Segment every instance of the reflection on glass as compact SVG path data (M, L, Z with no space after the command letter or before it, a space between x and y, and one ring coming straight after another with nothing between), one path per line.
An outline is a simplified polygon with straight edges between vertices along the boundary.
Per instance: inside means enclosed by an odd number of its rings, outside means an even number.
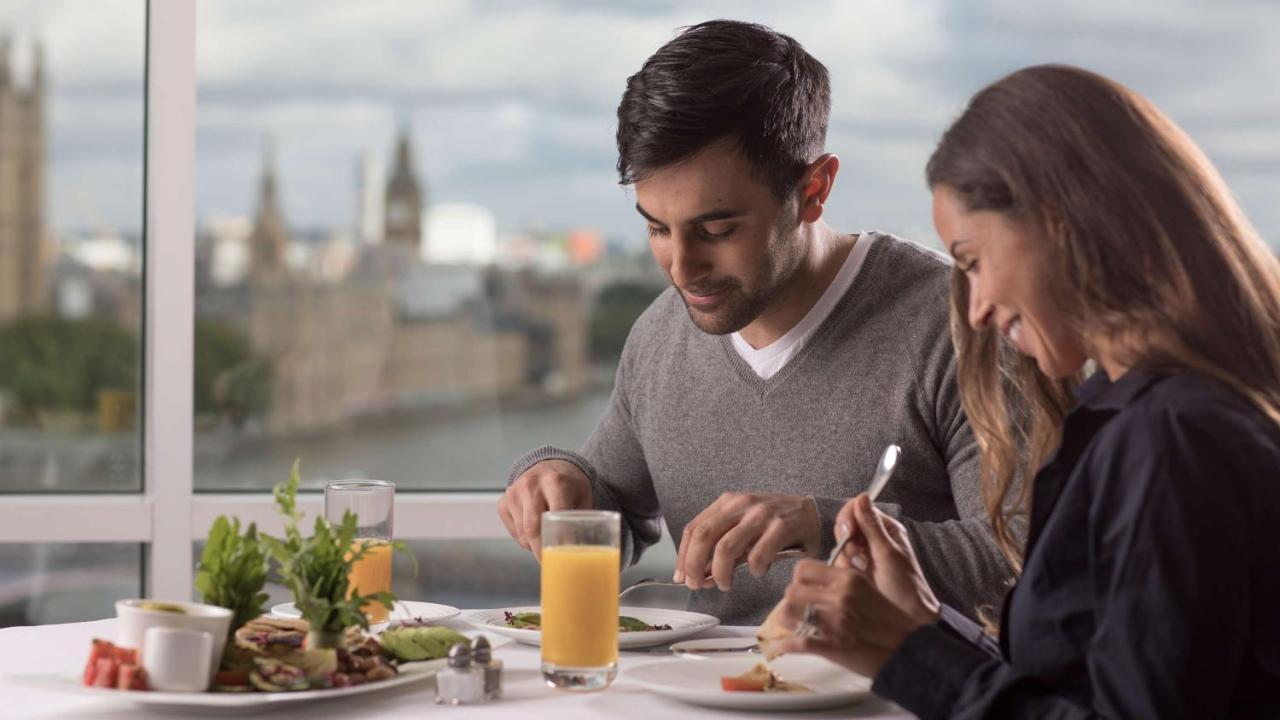
M0 492L136 491L141 488L138 438L141 257L144 19L143 0L82 0L58 4L29 0L0 6ZM109 67L110 78L97 71Z
M0 627L95 620L113 616L113 605L116 599L141 596L142 560L143 546L135 544L0 544Z

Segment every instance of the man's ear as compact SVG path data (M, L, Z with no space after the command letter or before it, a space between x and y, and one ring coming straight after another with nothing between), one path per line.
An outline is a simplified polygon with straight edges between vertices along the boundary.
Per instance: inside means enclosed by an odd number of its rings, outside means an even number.
M802 222L813 223L820 219L823 213L823 208L831 192L840 164L837 155L828 153L820 156L807 167L802 179L800 199L800 218Z

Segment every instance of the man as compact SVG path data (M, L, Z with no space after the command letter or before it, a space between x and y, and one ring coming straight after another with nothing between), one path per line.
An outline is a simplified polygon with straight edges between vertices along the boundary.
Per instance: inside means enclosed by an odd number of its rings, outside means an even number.
M540 514L547 509L596 508L621 511L623 567L659 538L663 518L679 544L674 579L695 590L690 607L733 623L758 623L782 594L791 573L790 562L774 562L780 550L797 547L812 557L827 553L835 542L834 518L845 499L864 490L885 447L896 442L904 452L879 506L905 522L926 574L943 601L972 613L979 604L998 605L1009 569L992 540L978 487L978 455L956 391L947 312L948 263L939 256L882 233L838 234L821 220L840 162L823 151L830 100L827 70L792 39L759 25L714 20L689 28L656 52L629 81L618 110L619 173L624 184L634 183L637 211L647 221L651 251L673 285L638 318L626 342L608 410L580 453L544 447L516 461L498 511L514 539L538 554Z

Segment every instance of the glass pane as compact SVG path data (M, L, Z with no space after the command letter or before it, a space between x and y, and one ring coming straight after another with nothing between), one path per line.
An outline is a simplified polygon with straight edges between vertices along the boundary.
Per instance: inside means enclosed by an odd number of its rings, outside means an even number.
M141 0L74 0L58 3L30 0L0 4L0 492L138 491L141 487L139 438L142 256L145 3Z
M119 599L141 596L143 545L123 543L98 543L94 544L0 544L0 627L83 621L114 617L114 602Z
M300 456L309 479L361 475L395 481L401 489L502 488L510 459L545 442L579 447L604 405L620 345L633 318L666 283L647 253L644 226L615 174L615 111L627 77L679 27L725 14L724 3L405 3L371 6L333 0L270 3L206 1L199 4L197 183L198 240L196 485L201 491L269 487ZM1008 3L891 3L880 6L804 1L733 6L738 18L766 23L794 36L831 70L834 97L827 147L842 156L842 172L823 219L840 231L881 228L936 247L922 169L938 134L972 92L1014 67L1048 61L1073 62L1105 71L1147 93L1205 145L1267 239L1280 242L1280 206L1267 201L1280 178L1275 129L1280 116L1271 33L1280 16L1264 4L1186 6L1164 19L1170 32L1112 21L1113 6L1074 5L1049 12Z
M513 133L579 122L555 101L526 98L521 84L470 98L440 92L438 71L418 75L452 56L426 37L413 37L411 52L401 23L414 24L423 7L401 6L402 15L368 14L373 25L340 23L328 29L351 63L370 61L396 46L407 50L396 89L380 72L350 77L364 88L338 92L328 70L311 75L318 47L296 29L295 13L265 12L256 4L206 2L199 4L197 181L196 488L206 491L264 489L286 477L295 457L313 488L326 478L362 476L394 481L400 491L501 489L511 460L543 443L579 447L605 408L621 343L634 318L664 286L663 276L647 257L630 202L612 178L611 125L595 106L583 118L585 163L530 152ZM352 11L349 3L307 3L307 16L323 23ZM549 192L552 181L583 186L573 202ZM548 67L535 82L565 87L565 77Z

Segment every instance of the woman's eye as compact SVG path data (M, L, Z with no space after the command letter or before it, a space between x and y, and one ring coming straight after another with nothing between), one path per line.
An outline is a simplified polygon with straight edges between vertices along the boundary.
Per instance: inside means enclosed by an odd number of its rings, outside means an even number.
M647 227L649 237L653 237L662 236L666 235L668 231L666 228L655 227L651 225Z
M960 270L966 274L972 274L977 271L978 265L978 261L979 260L975 259L970 261L966 264L960 266Z

